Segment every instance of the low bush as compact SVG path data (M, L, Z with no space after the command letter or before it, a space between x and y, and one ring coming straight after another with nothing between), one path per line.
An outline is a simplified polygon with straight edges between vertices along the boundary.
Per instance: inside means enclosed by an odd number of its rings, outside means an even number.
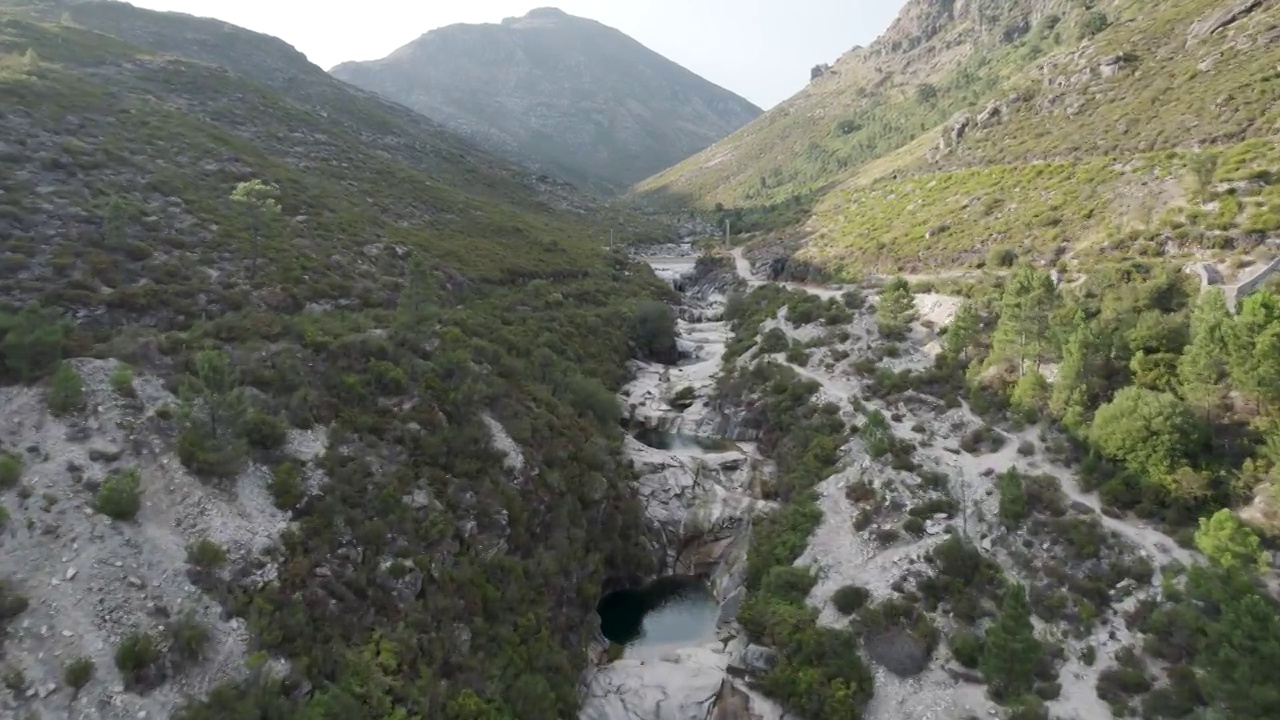
M869 591L865 588L855 585L846 585L839 588L833 595L831 601L836 610L842 614L849 615L859 610L870 597Z
M93 502L95 510L116 520L133 520L141 508L140 472L136 469L114 472L105 479L96 494Z
M17 485L21 479L23 470L23 463L21 457L15 454L7 452L0 452L0 490L9 489Z

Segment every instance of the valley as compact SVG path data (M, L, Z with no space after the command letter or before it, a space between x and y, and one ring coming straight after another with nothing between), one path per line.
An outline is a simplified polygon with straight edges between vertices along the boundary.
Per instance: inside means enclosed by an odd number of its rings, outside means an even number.
M493 23L439 25L384 58L321 69L287 41L215 20L103 0L0 0L0 719L104 720L1275 720L1280 710L1280 326L1280 4L1266 0L1070 0L909 0L878 39L813 68L798 94L766 112L603 23L546 7ZM718 53L741 57L737 14L705 40ZM653 9L648 32L676 20Z

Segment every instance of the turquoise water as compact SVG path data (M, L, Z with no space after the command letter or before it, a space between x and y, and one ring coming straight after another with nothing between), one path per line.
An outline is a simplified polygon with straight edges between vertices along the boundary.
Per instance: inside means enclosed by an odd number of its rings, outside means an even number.
M603 634L611 642L626 646L625 655L630 657L673 648L695 646L714 638L719 607L709 589L698 579L685 577L660 578L643 589L618 591L605 596L597 606Z

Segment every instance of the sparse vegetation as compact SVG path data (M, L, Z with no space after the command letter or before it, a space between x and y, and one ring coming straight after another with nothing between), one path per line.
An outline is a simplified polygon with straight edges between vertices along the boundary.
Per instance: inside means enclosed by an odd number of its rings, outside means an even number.
M209 538L202 538L189 544L186 550L188 563L200 569L208 571L220 569L227 562L227 553L224 547Z
M114 471L104 479L94 498L94 509L103 514L116 520L125 521L133 520L141 508L142 493L140 472L136 469L121 471Z
M63 678L65 683L77 693L87 685L94 675L95 666L91 658L81 656L66 662L63 667Z
M121 362L112 373L110 377L110 383L113 390L122 397L128 398L132 398L136 397L136 389L134 385L134 375L132 369L127 365Z
M0 490L9 489L14 487L21 481L23 470L23 465L21 457L13 453L0 451Z
M62 362L51 378L48 397L48 404L50 412L58 417L82 410L85 406L84 385L83 379L70 363Z

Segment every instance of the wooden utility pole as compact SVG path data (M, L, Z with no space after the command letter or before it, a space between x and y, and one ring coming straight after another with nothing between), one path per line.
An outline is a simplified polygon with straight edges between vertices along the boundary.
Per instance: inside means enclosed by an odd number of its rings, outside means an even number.
M731 246L731 230L730 221L727 217L725 223L725 243L727 247Z

